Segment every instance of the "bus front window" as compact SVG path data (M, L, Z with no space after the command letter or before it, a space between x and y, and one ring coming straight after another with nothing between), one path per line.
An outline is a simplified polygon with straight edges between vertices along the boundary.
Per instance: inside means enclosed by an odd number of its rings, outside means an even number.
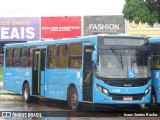
M128 56L128 61L130 61L129 64L130 64L128 68L128 69L133 70L135 70L136 78L147 78L149 74L148 74L149 72L149 70L148 63L149 65L148 61L149 63L148 58L149 56L147 50L138 50L138 51L137 53L137 49L136 51L130 51L130 54Z
M149 55L147 51L148 50L140 50L132 49L128 50L128 49L119 50L113 49L109 49L111 50L99 50L99 56L98 65L96 69L96 75L100 77L113 78L128 78L128 75L129 71L134 71L134 78L147 78L149 74L148 59Z
M126 61L124 52L121 50L122 51L118 51L116 50L113 49L109 50L100 50L99 53L99 64L97 68L97 75L101 77L105 77L114 78L112 77L116 78L120 78L125 77L126 67L126 65L124 64Z

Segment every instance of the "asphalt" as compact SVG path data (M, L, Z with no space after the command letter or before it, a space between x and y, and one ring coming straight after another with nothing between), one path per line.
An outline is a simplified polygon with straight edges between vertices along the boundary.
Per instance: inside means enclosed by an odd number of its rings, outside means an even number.
M8 91L3 88L3 82L0 82L0 101L22 101L23 99L24 98L20 95L13 92Z

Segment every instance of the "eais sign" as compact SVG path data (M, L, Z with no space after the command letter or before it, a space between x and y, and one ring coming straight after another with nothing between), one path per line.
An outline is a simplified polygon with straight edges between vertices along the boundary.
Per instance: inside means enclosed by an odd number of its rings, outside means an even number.
M68 38L77 36L81 36L81 17L79 16L65 16L63 17L42 17L41 20L41 36L42 40L51 39Z
M40 39L39 32L40 21L38 17L3 17L1 18L0 19L0 41L29 41L38 40Z

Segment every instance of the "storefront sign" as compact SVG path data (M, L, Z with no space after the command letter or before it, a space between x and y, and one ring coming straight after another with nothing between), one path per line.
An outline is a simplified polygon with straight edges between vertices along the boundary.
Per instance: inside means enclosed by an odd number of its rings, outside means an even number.
M79 16L65 16L63 17L42 17L41 20L41 34L42 40L52 39L67 38L78 36L81 36L81 17Z
M35 17L2 17L4 18L0 18L0 41L29 41L40 40L39 33L39 27L40 25L39 18Z
M125 33L125 21L123 17L124 16L117 15L115 16L84 16L84 35L89 35L104 34L110 34Z

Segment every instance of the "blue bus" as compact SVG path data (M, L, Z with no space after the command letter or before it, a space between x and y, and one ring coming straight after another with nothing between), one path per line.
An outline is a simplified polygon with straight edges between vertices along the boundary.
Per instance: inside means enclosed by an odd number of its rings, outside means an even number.
M151 47L151 57L152 59L151 62L152 60L151 64L151 68L152 84L153 88L152 93L152 97L151 104L157 106L159 103L160 105L160 38L149 38L149 40Z
M150 64L149 43L148 39L141 37L116 34L118 35L100 35L90 36L75 38L69 38L56 40L31 42L12 44L6 44L4 51L4 67L3 65L4 73L4 89L15 92L23 95L25 102L30 102L31 97L34 96L54 99L67 101L69 107L74 110L78 109L81 103L101 104L106 105L106 104L117 105L121 104L122 105L149 104L151 99L151 83Z

